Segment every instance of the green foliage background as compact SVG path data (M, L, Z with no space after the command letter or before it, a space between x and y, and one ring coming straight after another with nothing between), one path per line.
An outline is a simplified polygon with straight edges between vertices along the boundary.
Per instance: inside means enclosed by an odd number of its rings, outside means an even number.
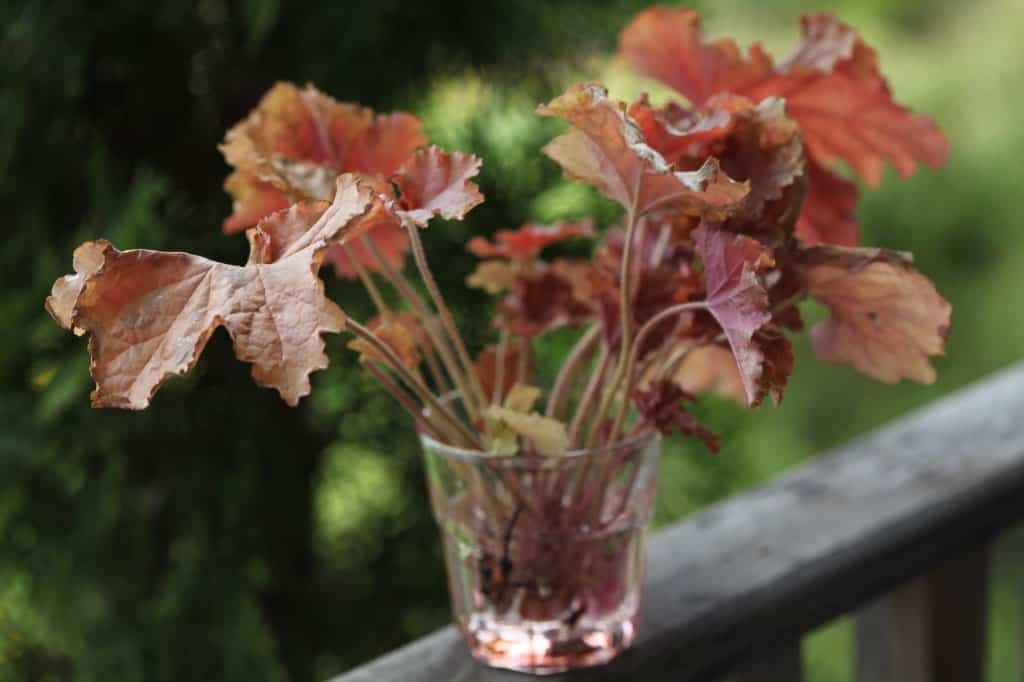
M126 2L0 2L0 208L6 235L0 254L0 581L0 681L321 680L444 623L448 615L443 570L410 423L353 363L340 339L329 342L333 365L314 377L314 395L295 410L251 383L246 366L233 360L226 335L216 334L193 377L170 382L146 413L92 411L85 344L51 324L41 305L54 279L69 270L73 245L103 235L123 248L182 249L237 263L244 259L244 240L218 230L230 202L219 187L227 170L215 148L225 129L244 114L276 79L311 81L340 99L417 112L436 143L481 154L486 203L466 223L435 226L428 233L429 253L474 348L488 339L487 300L460 285L474 263L460 248L467 235L515 225L529 217L554 218L592 212L608 223L615 211L587 189L568 185L537 151L559 126L533 116L533 107L576 79L599 77L624 99L648 87L609 62L617 31L644 2L479 2L282 3L277 0ZM660 524L763 480L791 465L1020 358L1024 332L1018 297L1024 283L1024 226L1016 202L1024 130L1017 121L1024 96L1024 45L1013 30L1024 22L1024 7L1013 0L948 1L850 0L814 5L801 0L701 2L710 33L763 41L781 53L796 41L799 12L827 8L861 28L875 47L900 99L937 117L954 143L949 168L887 183L866 195L860 211L865 243L910 249L954 305L954 328L936 386L884 386L814 361L804 340L784 406L749 414L712 399L702 408L708 421L725 435L718 459L681 440L667 446L657 520ZM1016 673L1012 581L1021 563L1008 557L998 564L990 680L1010 680ZM841 623L813 636L805 650L812 681L848 680L848 629ZM356 286L331 283L331 292L354 317L372 312ZM571 339L561 335L537 349L551 367Z

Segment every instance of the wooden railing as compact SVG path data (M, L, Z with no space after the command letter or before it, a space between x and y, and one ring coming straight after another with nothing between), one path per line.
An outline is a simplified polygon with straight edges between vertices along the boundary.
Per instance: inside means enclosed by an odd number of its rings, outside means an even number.
M631 649L607 666L553 677L548 680L656 682L670 681L794 682L801 679L800 644L804 633L843 614L857 613L857 682L979 682L983 679L989 546L998 533L1024 518L1024 364L998 374L891 425L832 452L748 494L739 495L657 533L651 542L639 638ZM333 682L522 682L522 675L488 669L472 661L451 626L344 675Z

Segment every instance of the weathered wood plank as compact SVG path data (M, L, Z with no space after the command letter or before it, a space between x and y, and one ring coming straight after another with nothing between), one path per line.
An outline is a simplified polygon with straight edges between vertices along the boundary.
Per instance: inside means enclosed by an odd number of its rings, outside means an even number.
M988 590L988 548L983 546L943 563L929 574L912 580L862 609L857 617L857 673L859 682L983 682L985 666Z
M722 676L757 652L785 642L907 581L1024 517L1024 368L1023 364L1000 373L889 426L841 448L760 489L729 500L657 534L651 544L643 614L638 641L632 649L604 668L547 679L586 682L632 680L685 682ZM500 682L524 677L486 669L473 663L450 627L341 677L335 682Z

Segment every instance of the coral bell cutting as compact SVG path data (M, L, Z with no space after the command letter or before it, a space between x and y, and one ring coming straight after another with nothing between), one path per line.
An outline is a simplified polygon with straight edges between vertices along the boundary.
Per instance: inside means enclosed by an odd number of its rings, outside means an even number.
M193 254L119 250L101 238L75 250L74 273L57 280L45 307L61 326L89 336L94 406L145 409L165 379L191 371L215 328L225 327L238 358L251 364L253 379L294 405L310 391L309 374L328 365L325 344L333 334L346 334L364 369L413 416L422 437L434 510L442 525L455 617L475 656L494 665L542 673L601 663L628 645L635 635L644 536L654 495L659 434L686 433L716 452L720 441L690 410L698 394L711 389L750 406L781 400L794 360L788 336L803 329L798 303L814 298L830 311L810 332L817 356L884 382L935 380L931 357L942 354L952 309L905 253L858 246L857 185L836 168L843 162L869 186L877 185L888 162L902 175L946 162L947 142L933 122L896 103L875 55L854 30L827 14L803 20L803 41L778 64L757 45L744 52L731 40L706 41L693 11L655 8L642 12L621 33L619 58L677 91L681 100L654 105L646 95L631 103L616 101L599 82L576 83L536 111L569 124L543 151L572 180L588 184L621 207L621 225L599 230L591 219L509 228L468 240L467 249L482 260L466 283L495 297L493 344L474 350L465 345L425 256L421 235L434 219L461 219L484 199L474 181L481 159L431 146L415 117L405 113L380 114L303 87L280 82L227 135L221 150L233 170L224 185L235 201L223 231L245 231L250 253L245 265L221 264ZM371 320L353 319L325 295L322 272L327 263L338 277L359 281L378 309ZM579 335L550 384L534 379L533 347L539 337L568 327ZM563 240L597 239L590 258L544 259L545 248Z

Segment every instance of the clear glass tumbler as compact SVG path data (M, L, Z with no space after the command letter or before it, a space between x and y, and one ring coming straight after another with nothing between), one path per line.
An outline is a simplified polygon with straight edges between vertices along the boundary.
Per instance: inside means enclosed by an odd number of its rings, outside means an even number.
M441 528L454 618L473 655L488 665L538 674L552 673L604 663L629 646L635 636L645 562L646 536L656 493L660 436L647 432L611 446L568 452L559 457L525 456L505 457L452 447L421 435L434 514Z

